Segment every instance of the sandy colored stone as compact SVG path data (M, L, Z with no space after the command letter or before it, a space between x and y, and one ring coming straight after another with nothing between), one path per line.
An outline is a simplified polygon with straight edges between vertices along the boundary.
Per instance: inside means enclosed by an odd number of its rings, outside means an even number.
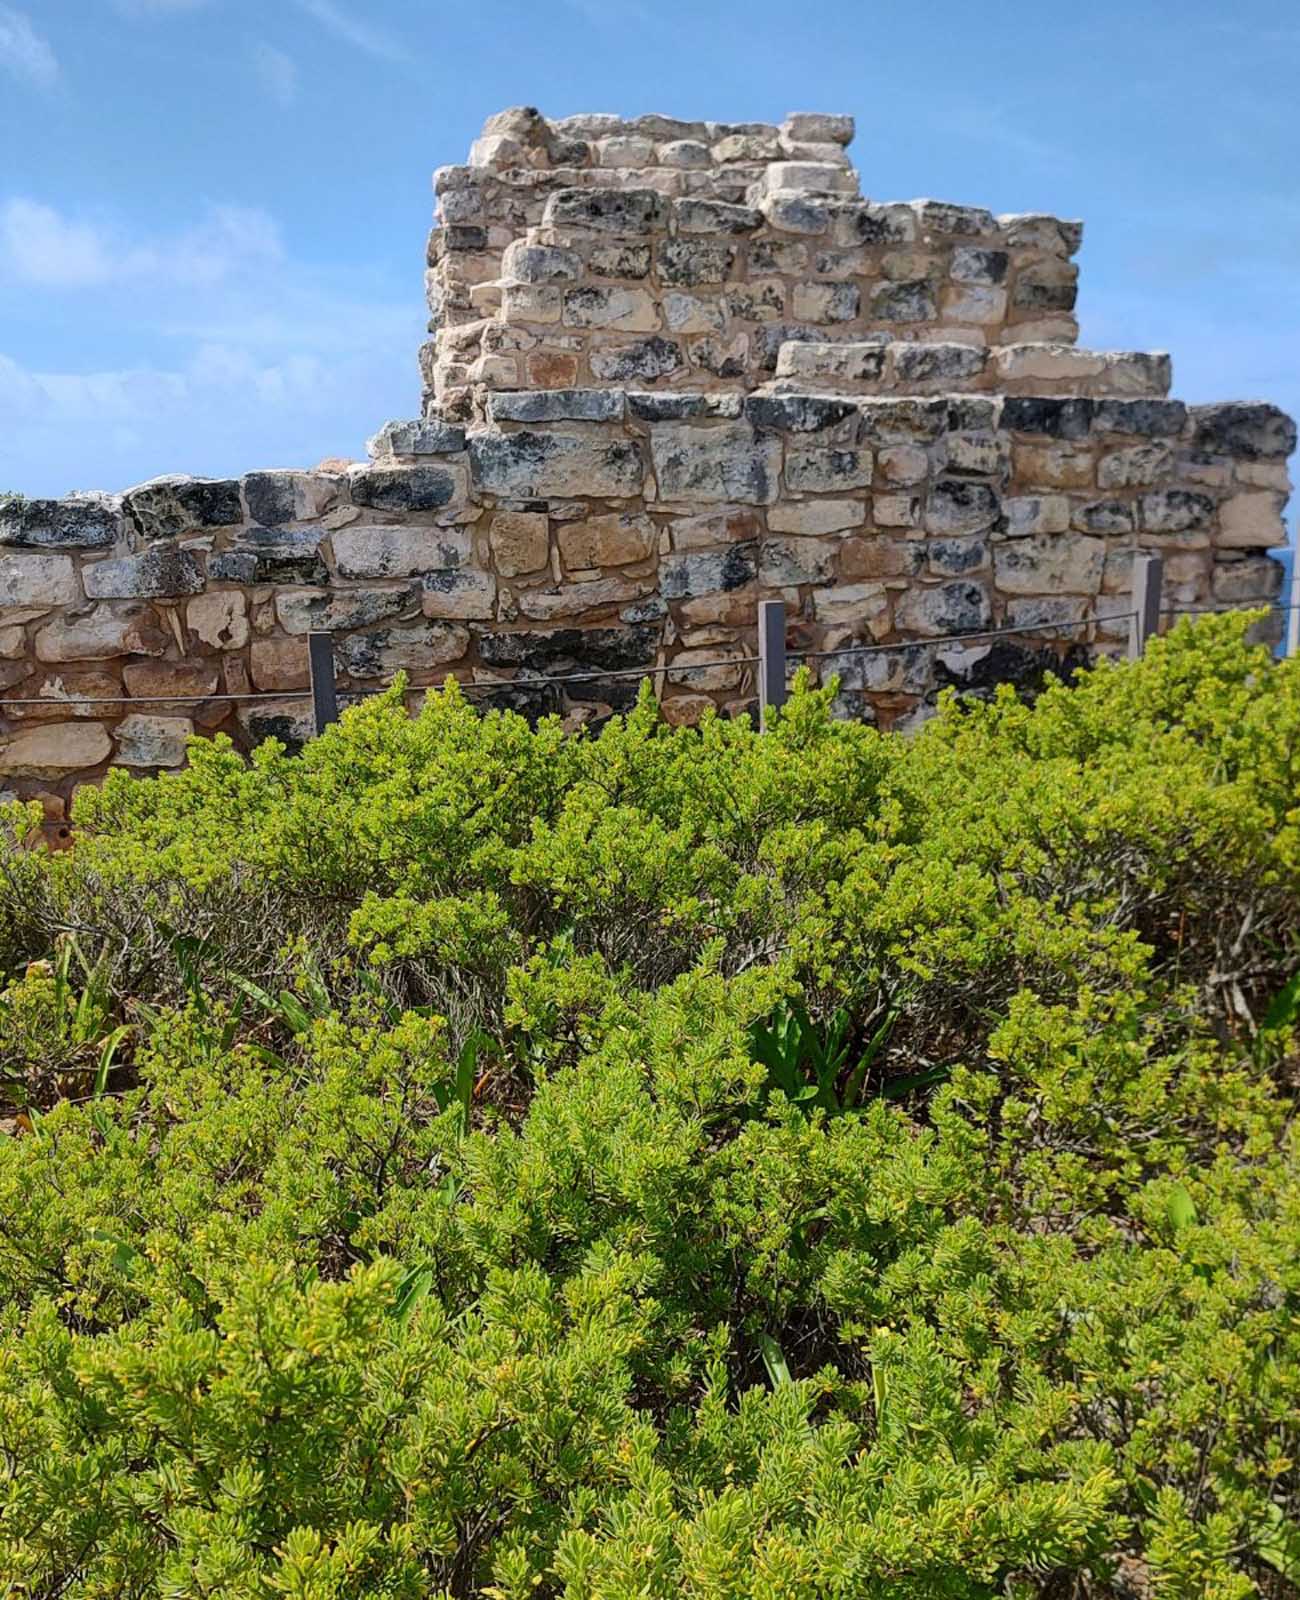
M246 597L239 591L222 591L199 595L190 601L185 612L188 628L203 643L220 650L239 650L247 644L249 637Z
M259 639L252 643L249 653L249 661L252 680L258 691L286 691L307 687L310 682L307 639L301 635L296 637Z
M1219 545L1230 548L1265 548L1287 544L1287 533L1282 517L1282 497L1271 491L1260 491L1236 495L1219 506Z
M489 540L494 563L499 574L510 577L538 571L546 566L549 554L549 521L546 513L498 511L493 516L489 532Z
M135 767L178 767L184 763L186 752L186 741L194 732L193 722L188 717L141 714L133 713L124 718L113 730L116 747L114 764Z
M801 501L780 501L769 509L767 519L769 530L804 535L825 535L861 526L866 520L866 507L863 500L818 499Z
M569 570L624 565L647 559L657 551L657 537L654 525L644 513L610 514L562 526L556 536L564 566Z
M0 554L0 606L56 606L74 603L82 595L73 558L65 554L7 552Z
M35 728L6 737L0 745L0 776L15 778L58 779L69 773L97 767L110 758L114 744L102 723L64 722Z
M147 697L174 695L189 697L216 693L220 684L217 663L205 661L193 662L148 660L128 663L122 670L126 691L130 696Z
M58 616L38 630L35 637L35 655L41 662L74 662L105 659L130 654L161 656L170 644L169 635L160 628L153 608L139 603L99 604L84 616Z
M67 669L47 672L43 676L29 678L23 685L21 698L67 702L67 706L6 704L3 713L16 721L64 720L69 716L80 719L111 718L119 714L121 707L113 703L123 698L123 686L115 674L105 671Z

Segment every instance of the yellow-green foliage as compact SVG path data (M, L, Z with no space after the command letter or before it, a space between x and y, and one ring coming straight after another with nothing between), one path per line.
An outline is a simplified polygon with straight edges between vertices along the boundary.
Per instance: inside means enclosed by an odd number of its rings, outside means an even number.
M79 801L77 846L62 857L24 851L19 811L0 865L0 1086L12 1113L0 1138L0 1593L47 1597L563 1597L569 1600L949 1600L1146 1593L1177 1600L1293 1595L1300 1584L1300 1142L1292 1107L1300 947L1300 671L1243 644L1244 622L1212 618L1039 698L946 709L910 741L830 721L827 693L800 693L767 736L721 720L674 732L648 702L590 739L474 711L450 691L409 721L393 698L361 705L297 759L200 742L187 772L142 782L117 774Z

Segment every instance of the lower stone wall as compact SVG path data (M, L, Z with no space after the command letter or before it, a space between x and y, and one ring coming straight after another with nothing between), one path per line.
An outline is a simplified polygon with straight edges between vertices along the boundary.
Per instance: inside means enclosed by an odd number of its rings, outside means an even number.
M487 425L471 431L439 420L389 423L372 442L370 463L251 473L239 480L158 479L122 494L0 502L0 768L0 789L43 797L55 817L73 787L116 764L147 771L181 764L188 734L227 730L241 745L307 736L307 633L331 631L343 690L372 691L401 669L418 688L455 674L484 703L593 721L635 696L635 677L554 687L536 679L578 671L653 672L668 717L691 723L711 704L729 712L753 707L756 605L764 597L788 602L791 651L828 652L816 667L840 675L842 713L903 727L925 713L940 688L1017 676L1044 660L1120 648L1126 636L1132 551L1162 549L1171 606L1231 605L1279 591L1281 569L1262 552L1280 542L1294 424L1269 405L1186 406L1170 399L968 394L888 399L793 393L742 395L555 390L493 394ZM1010 639L951 644L950 636L997 627L1043 629ZM836 657L857 645L901 641L916 648Z

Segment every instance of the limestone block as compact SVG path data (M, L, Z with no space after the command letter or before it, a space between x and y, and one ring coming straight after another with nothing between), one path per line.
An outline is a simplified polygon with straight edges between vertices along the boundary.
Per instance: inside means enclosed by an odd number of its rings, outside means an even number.
M477 489L509 498L581 496L620 498L640 493L645 470L634 439L597 437L561 432L521 430L512 434L477 433L470 436L469 449L472 475Z
M171 640L157 624L153 608L140 604L101 604L84 616L57 616L37 632L35 639L36 658L43 662L72 662L109 659L126 654L162 656Z
M0 496L0 546L55 549L101 549L112 545L121 535L123 528L120 499L104 494L87 493L60 499L32 499Z
M938 319L938 309L933 285L925 279L908 282L895 283L883 282L875 286L871 292L866 314L876 321L908 323L934 321Z
M26 647L26 633L22 626L0 627L0 659L15 659L24 655Z
M273 700L236 706L236 719L254 747L267 739L276 738L291 751L298 750L315 733L310 698L296 697L277 701Z
M122 670L127 694L145 699L156 700L160 697L174 695L187 699L218 692L219 676L215 663L147 660L128 662Z
M933 539L926 542L925 554L930 572L935 575L956 577L981 570L988 563L988 543L980 537L959 537L947 539Z
M669 329L677 333L722 332L728 319L722 302L716 298L706 298L670 290L663 298L664 318Z
M21 694L35 699L67 702L66 707L7 703L3 713L15 720L41 720L73 718L97 719L116 716L119 707L109 702L122 698L122 687L114 673L100 670L71 670L48 673L38 680L26 682ZM0 675L0 682L6 688L27 678L28 668L25 662L19 667L6 668Z
M487 396L487 412L489 420L495 422L610 421L622 420L626 400L622 391L595 389L559 389L538 391L504 391Z
M850 282L822 283L797 283L793 291L792 310L796 318L815 323L833 323L854 320L860 313L860 297L857 285Z
M613 383L652 382L680 371L686 364L681 346L677 342L655 335L642 340L606 344L593 347L589 357L592 373L596 378Z
M910 528L920 526L922 498L915 494L900 493L896 494L877 494L872 501L872 520L876 526L888 528Z
M762 530L758 513L751 507L724 507L712 512L689 516L674 517L670 525L673 551L704 549L737 542L754 541Z
M1002 426L1012 431L1042 435L1068 441L1075 441L1088 437L1097 404L1089 399L1074 397L1007 396L1002 405Z
M649 244L619 240L595 246L588 255L588 269L593 276L608 278L642 279L649 275L651 261L651 248Z
M1073 449L1062 446L1038 446L1016 445L1012 453L1014 476L1022 483L1065 489L1089 488L1093 485L1094 464L1092 455L1085 449Z
M684 424L659 424L651 430L652 459L661 499L712 502L734 501L751 504L771 504L777 497L782 448L778 439L757 434L745 424L723 424L701 427Z
M1070 261L1052 259L1031 264L1018 272L1012 293L1011 302L1016 308L1037 311L1072 311L1076 300L1077 267Z
M503 279L523 284L546 284L577 281L582 275L582 259L576 251L552 245L533 244L521 239L513 241L506 249L501 259L501 275Z
M404 577L430 570L464 565L470 558L470 533L464 529L399 526L354 525L334 533L332 539L335 565L339 576L345 579Z
M467 627L436 621L408 626L400 626L350 634L335 644L336 659L342 671L355 678L391 677L399 671L415 674L425 673L460 660L468 648L470 635Z
M866 202L836 204L833 210L833 235L836 243L843 245L887 246L915 242L918 232L917 215L910 205L902 203L880 205Z
M1246 460L1283 459L1295 451L1297 439L1296 423L1277 408L1268 404L1229 403L1189 407L1188 414L1192 422L1192 448L1205 453L1232 455Z
M1170 489L1141 495L1137 502L1141 528L1147 533L1180 534L1190 531L1208 531L1213 522L1215 507L1212 498L1198 492L1179 489Z
M1188 419L1188 409L1182 402L1158 399L1103 399L1096 402L1093 428L1094 432L1127 434L1150 438L1173 438L1183 433Z
M738 418L742 415L743 397L737 394L663 393L629 391L626 396L630 413L639 419L652 422L685 420L695 418Z
M597 163L600 167L611 168L627 167L642 168L656 164L656 149L652 140L634 135L614 135L597 141L595 145Z
M454 619L489 619L496 615L497 581L491 574L470 567L435 571L425 574L422 581L421 609L426 617Z
M559 323L562 316L562 291L557 285L520 283L504 285L499 293L502 316L508 323Z
M220 591L203 594L190 601L186 614L188 627L203 643L220 650L239 650L248 642L249 630L246 601L243 594L235 591Z
M1017 538L1037 534L1056 534L1066 532L1070 525L1071 508L1068 496L1044 495L1010 497L1002 501L1006 536Z
M978 379L984 372L990 353L983 347L951 342L917 342L897 342L888 347L896 385L909 391L921 386L931 390L936 387L965 388Z
M174 597L199 594L204 588L204 577L196 556L188 550L164 546L151 549L141 554L111 558L87 564L83 569L82 578L87 596L92 599Z
M1136 508L1132 502L1108 499L1074 505L1071 517L1071 525L1074 529L1093 534L1112 535L1129 533L1134 530L1136 523Z
M1052 536L1034 536L1005 543L997 546L994 559L996 588L1009 595L1054 595L1063 593L1094 594L1099 591L1107 546L1103 539L1083 536L1068 538Z
M1106 360L1103 354L1061 344L1037 343L1018 343L1001 347L993 352L993 363L997 378L1003 382L1017 382L1023 380L1080 380L1099 376L1105 368Z
M186 741L194 734L194 723L187 717L132 713L124 718L112 731L117 748L113 759L117 765L146 768L161 767L177 767L183 764L186 756Z
M697 140L673 140L659 146L657 153L658 164L671 168L686 169L705 169L711 166L713 158L709 146Z
M1006 291L997 287L975 284L953 285L945 290L942 297L943 314L946 319L961 323L968 323L983 327L999 325L1005 320L1007 305Z
M564 566L569 570L624 565L648 559L657 551L658 535L654 525L644 513L624 514L613 513L562 526L556 537Z
M769 528L774 532L785 532L811 536L824 535L862 526L866 519L866 504L864 498L852 499L781 500L770 508L767 519Z
M660 561L659 588L664 598L670 600L685 599L740 590L753 583L757 572L755 546L750 543L736 543L725 549L713 551L703 550L682 553L676 552Z
M275 613L280 626L288 634L301 634L316 630L335 632L374 625L379 622L398 617L415 609L419 591L413 583L325 593L309 590L284 590L275 596ZM242 596L217 595L201 597L205 600L242 599ZM190 626L194 629L193 612L197 602L191 602ZM237 644L222 642L224 648L238 648Z
M794 112L781 124L780 131L791 139L810 142L829 143L845 146L852 142L855 130L854 119L847 115L804 112Z
M725 296L723 302L728 315L742 321L773 322L784 314L785 296L785 286L779 281L754 280L746 285L729 291Z
M123 497L123 505L127 516L140 538L147 540L174 538L195 530L234 525L243 520L239 483L235 480L217 480L171 475L153 479L128 491Z
M813 596L814 615L818 621L867 631L877 638L888 631L889 603L888 591L880 584L860 583L839 585L815 590Z
M549 555L549 521L544 513L498 511L493 516L489 536L490 545L497 572L504 576L514 576L537 571L546 566Z
M456 499L463 499L467 490L464 468L457 466L380 467L374 466L355 468L348 475L349 492L355 505L382 511L425 511L441 509Z
M767 588L782 588L829 581L832 577L837 549L833 542L817 537L765 539L759 547L759 582Z
M996 286L1004 283L1009 259L1007 251L964 245L953 248L950 265L950 275L954 280L964 283Z
M536 388L562 388L571 386L576 382L578 371L578 362L575 356L559 351L542 349L526 356L527 375L529 384Z
M320 553L322 527L293 527L249 528L225 551L212 553L207 560L207 576L209 583L224 581L246 584L257 583L294 583L323 585L328 582L328 572Z
M656 256L659 277L662 284L689 287L723 283L733 274L737 256L736 248L732 245L691 238L669 238L658 244Z
M82 597L73 558L63 554L12 553L0 556L0 607L31 606L45 607L72 604Z
M751 394L745 398L743 405L744 415L755 428L777 430L788 433L811 433L834 428L857 416L857 408L851 400L816 394Z
M716 704L708 695L701 693L677 693L663 699L658 710L664 722L673 727L697 727L708 712L716 711Z
M707 371L721 378L734 378L743 376L749 367L749 339L743 332L728 340L715 336L706 336L690 340L688 348L688 358L692 367Z
M738 235L753 232L763 224L763 214L754 208L708 199L689 197L675 202L671 210L678 234L702 234L711 236Z
M257 639L251 644L249 656L252 679L259 691L284 691L307 687L310 681L306 638L300 637Z
M811 493L834 492L867 487L871 481L873 467L871 451L852 448L820 448L796 449L792 447L787 452L785 463L785 481L787 489L793 493ZM926 475L923 455L921 476Z
M242 480L244 496L250 520L260 526L271 527L299 521L317 520L338 505L342 479L335 474L286 470L250 472ZM389 429L419 429L424 425L417 423L391 423L376 437L383 440ZM400 435L394 434L394 445Z
M937 479L931 487L925 514L925 528L930 533L953 534L977 532L993 526L1002 511L999 497L991 485L952 477Z
M1219 506L1219 545L1228 548L1239 548L1281 546L1288 542L1287 531L1282 518L1285 497L1269 490L1234 495Z
M7 737L0 745L0 774L10 778L59 779L68 773L97 767L111 757L113 746L107 730L101 723L73 722L41 726Z
M771 161L763 174L762 189L767 194L789 191L809 192L819 194L845 194L857 196L858 190L858 178L852 168L838 163Z
M867 536L845 538L838 546L839 571L842 578L852 581L867 579L876 580L916 576L924 559L922 547L917 541L897 540L877 534Z
M1154 443L1130 447L1109 453L1099 460L1097 468L1098 487L1108 489L1156 484L1170 475L1173 464L1173 452L1167 444Z
M1056 629L1068 624L1080 622L1087 616L1091 602L1087 597L1075 596L1050 597L1036 596L1016 598L1009 601L1006 607L1005 624L1010 627Z
M899 631L934 636L978 631L990 627L992 615L990 597L982 584L969 580L958 580L928 587L911 587L898 598L895 608L895 626Z
M929 476L930 464L929 457L923 449L908 445L892 445L880 450L877 459L883 480L890 485L909 486L923 482Z
M651 189L596 189L566 188L552 193L546 201L542 222L546 228L580 227L598 232L634 235L659 230L664 226L667 210L663 196Z
M618 576L566 584L555 588L522 590L515 595L515 604L523 616L540 621L580 617L589 613L610 608L652 593L656 585L654 576L636 578Z
M563 321L568 326L634 332L649 332L660 327L660 317L653 297L645 290L614 286L585 285L563 291Z
M997 222L990 212L982 208L964 206L927 199L910 202L917 218L919 232L923 235L935 235L947 237L974 238L996 233L998 229Z
M1011 458L1011 447L1008 439L1003 434L991 434L951 432L945 442L946 465L951 472L963 475L984 476L1005 479L1009 474Z

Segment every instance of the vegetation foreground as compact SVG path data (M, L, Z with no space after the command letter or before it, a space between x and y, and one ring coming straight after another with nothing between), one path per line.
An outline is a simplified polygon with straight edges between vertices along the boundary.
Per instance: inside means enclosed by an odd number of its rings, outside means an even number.
M1300 1594L1300 1142L1294 1112L1300 935L1300 666L1244 644L1244 619L1210 618L1037 700L947 708L911 740L831 721L828 692L800 693L768 736L722 720L674 732L645 703L592 738L472 709L448 691L410 721L392 696L360 706L298 758L198 742L187 772L82 794L76 848L59 856L22 846L37 818L9 808L0 893L0 1594L47 1597L451 1596L767 1600L1029 1596L1277 1597Z

